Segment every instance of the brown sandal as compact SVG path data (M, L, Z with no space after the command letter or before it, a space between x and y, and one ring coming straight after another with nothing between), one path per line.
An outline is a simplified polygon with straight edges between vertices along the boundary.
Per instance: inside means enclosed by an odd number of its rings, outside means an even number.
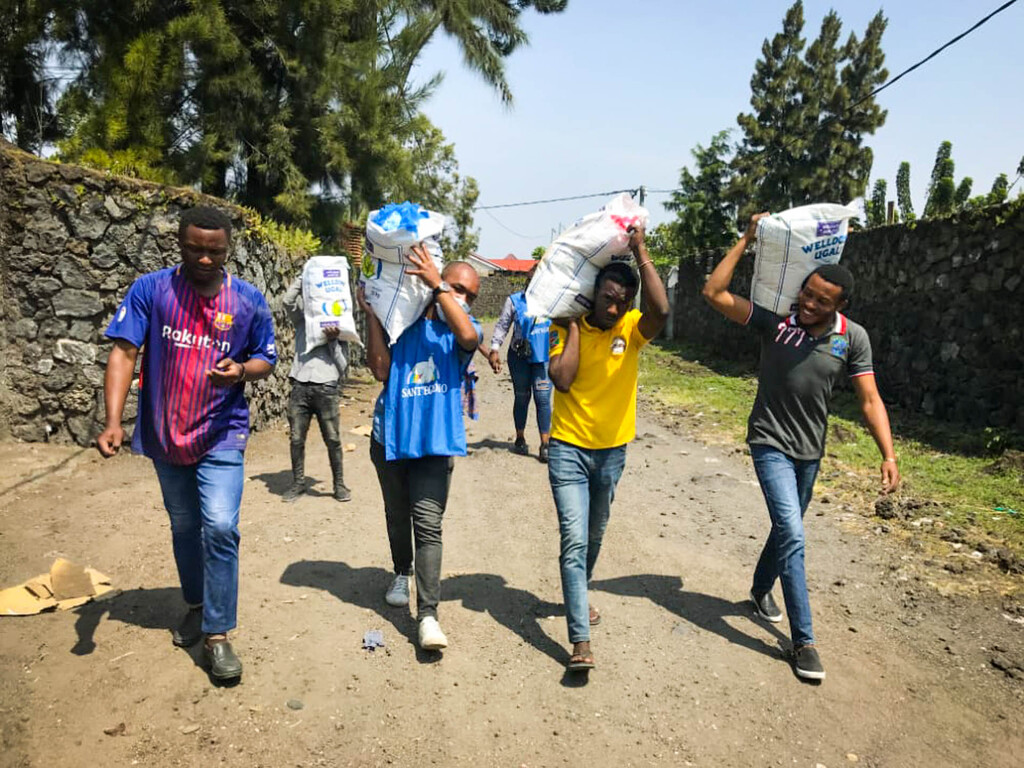
M598 609L594 607L590 607L589 612L589 622L590 626L598 626L601 622L601 615Z

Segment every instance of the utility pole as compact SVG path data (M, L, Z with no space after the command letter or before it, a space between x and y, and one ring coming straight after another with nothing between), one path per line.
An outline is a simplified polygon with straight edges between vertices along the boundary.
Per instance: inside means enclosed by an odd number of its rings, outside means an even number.
M646 194L646 189L645 185L640 185L639 190L639 205L642 206L644 205Z

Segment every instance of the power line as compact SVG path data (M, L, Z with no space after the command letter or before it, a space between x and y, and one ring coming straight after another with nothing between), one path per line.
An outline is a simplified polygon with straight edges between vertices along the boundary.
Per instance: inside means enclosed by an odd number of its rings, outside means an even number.
M526 240L540 240L545 237L542 235L528 236L514 230L507 226L502 222L488 210L482 209L483 211L501 227L513 235Z
M493 205L475 207L474 210L490 210L503 208L527 206L600 197L605 197L625 192L634 195L639 191L634 188L632 189L622 189L599 193L587 194L564 197L522 202Z

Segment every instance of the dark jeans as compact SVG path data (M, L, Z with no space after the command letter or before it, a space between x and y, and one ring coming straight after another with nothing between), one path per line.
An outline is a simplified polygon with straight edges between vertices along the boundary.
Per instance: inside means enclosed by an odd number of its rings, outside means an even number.
M288 413L293 480L299 484L304 482L305 443L312 417L316 416L322 439L327 447L335 488L342 484L342 450L340 434L339 399L339 385L335 383L318 384L293 381L289 402Z
M525 429L531 397L535 401L538 429L542 435L550 433L551 415L551 384L548 374L548 363L530 363L510 349L507 358L509 372L513 383L514 397L513 417L516 430L521 431Z
M376 470L384 499L387 529L395 574L409 575L414 572L416 580L417 618L436 617L440 594L442 550L442 519L446 507L454 461L451 456L432 456L386 462L384 446L371 438L370 456ZM413 568L414 556L413 540L415 543L415 568Z

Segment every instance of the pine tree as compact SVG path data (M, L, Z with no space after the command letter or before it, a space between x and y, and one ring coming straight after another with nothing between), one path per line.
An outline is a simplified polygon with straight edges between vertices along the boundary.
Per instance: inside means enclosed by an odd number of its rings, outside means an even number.
M674 235L673 242L685 253L720 249L729 245L735 238L735 215L733 206L726 196L731 176L728 157L730 153L729 131L721 131L713 136L707 148L698 144L691 153L696 163L696 177L687 167L681 168L679 186L664 205L667 210L676 212L677 218L673 223Z
M799 180L805 143L806 114L801 97L808 88L803 81L808 75L807 68L800 57L806 43L802 35L804 21L802 1L798 0L786 11L782 31L762 44L761 57L755 64L755 72L750 81L752 113L737 116L743 135L732 164L735 173L729 195L739 209L740 221L759 210L781 210L791 207L798 195Z
M931 175L923 218L930 218L947 215L953 211L956 188L954 178L955 167L951 155L952 146L950 141L943 141L938 148L935 161Z
M44 68L46 54L45 43L49 27L49 3L44 0L15 0L4 5L0 26L0 136L6 136L25 151L41 151L43 144L57 137L57 123L53 108L54 80L46 76Z
M910 187L910 163L904 160L899 166L896 183L897 198L897 202L899 210L900 219L905 222L910 222L915 220L915 216Z
M874 133L884 122L886 114L869 94L888 77L880 42L888 22L880 11L869 24L861 41L853 34L841 45L842 22L834 10L825 15L818 35L802 59L803 4L799 0L786 12L782 32L763 44L751 83L753 113L738 116L743 135L733 165L737 175L729 194L744 217L756 209L776 210L826 200L845 202L866 192L872 160L871 150L863 145L864 136Z

